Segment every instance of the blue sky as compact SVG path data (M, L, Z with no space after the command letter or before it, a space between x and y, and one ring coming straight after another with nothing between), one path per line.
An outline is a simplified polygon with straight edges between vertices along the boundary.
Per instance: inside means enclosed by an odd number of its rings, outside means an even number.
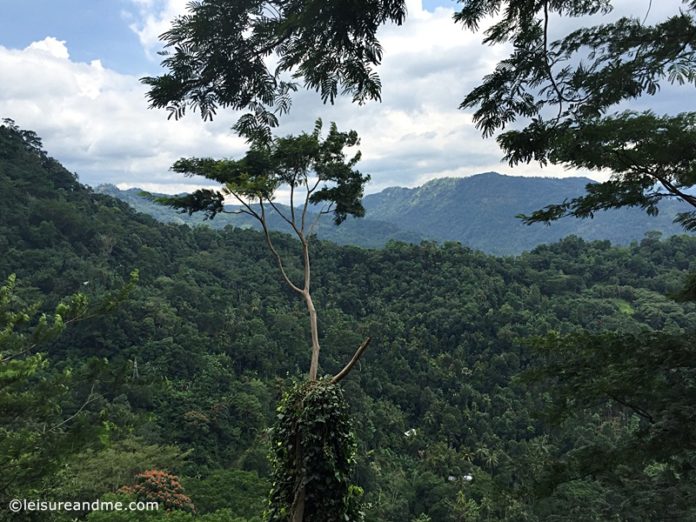
M136 34L130 29L126 14L133 7L131 2L124 0L0 0L0 45L13 48L24 48L33 42L51 36L68 43L73 59L84 62L100 59L105 66L127 73L137 73L151 67Z
M49 35L67 42L72 59L86 63L99 58L104 66L124 73L141 74L157 72L157 61L147 56L136 33L128 26L135 22L137 10L131 0L0 0L0 45L12 48L23 48ZM432 11L439 6L451 6L454 2L445 0L424 0L422 4L424 9Z
M194 115L177 122L167 120L165 112L148 109L143 85L138 78L158 73L158 36L169 27L172 18L182 13L188 0L0 0L0 116L14 119L20 127L36 131L43 138L45 149L88 184L112 183L124 188L136 186L167 193L197 188L193 181L169 172L169 166L181 156L233 157L245 151L245 144L229 130L238 115L222 111L213 123L203 123ZM558 176L587 175L554 167L542 169L537 165L524 165L511 169L500 161L502 155L493 139L483 140L474 126L470 114L457 109L462 99L509 51L482 45L480 36L452 23L455 2L447 0L406 0L410 15L403 27L387 26L378 33L384 48L384 60L378 71L383 81L382 102L359 107L342 98L333 106L324 106L314 92L301 91L295 96L292 112L281 121L281 135L311 128L316 117L338 122L339 128L357 130L362 139L362 170L372 175L369 193L391 186L416 186L436 177L463 176L494 170L505 174ZM693 106L692 92L673 95L669 88L656 105L666 111ZM616 0L618 14L642 15L651 0ZM658 19L674 11L680 0L664 0L651 6L651 18ZM565 20L556 29L566 31Z

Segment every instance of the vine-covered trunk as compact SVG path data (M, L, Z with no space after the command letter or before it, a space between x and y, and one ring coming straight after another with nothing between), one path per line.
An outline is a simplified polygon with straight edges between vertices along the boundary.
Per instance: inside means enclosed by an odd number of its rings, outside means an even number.
M334 521L361 522L363 518L360 509L361 488L351 485L350 479L355 461L355 439L351 429L348 404L340 387L331 383L328 378L294 384L284 395L277 409L276 422L272 431L271 440L273 471L273 481L267 518L268 522L319 522Z
M303 486L302 486L298 493L297 503L293 507L292 522L303 522L304 516L305 490Z

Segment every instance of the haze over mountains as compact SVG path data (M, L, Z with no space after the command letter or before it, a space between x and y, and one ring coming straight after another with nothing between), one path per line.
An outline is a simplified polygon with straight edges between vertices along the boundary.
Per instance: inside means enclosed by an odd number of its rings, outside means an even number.
M557 221L550 226L539 224L528 226L515 217L582 194L586 185L593 182L588 178L550 178L509 176L489 172L465 178L444 178L433 180L417 188L392 187L363 198L367 217L360 219L350 218L338 228L327 217L318 223L317 233L320 238L343 244L351 244L366 247L379 247L392 240L414 243L424 240L455 241L491 254L506 255L517 254L543 243L550 243L572 234L590 240L609 240L614 244L625 244L642 239L647 231L659 231L666 235L683 234L683 230L671 220L684 207L675 201L661 205L659 215L653 218L640 209L625 209L600 212L593 219L583 220L568 218ZM215 228L231 225L246 228L259 228L252 218L242 215L219 215L214 220L204 221L201 215L189 216L154 203L143 197L139 189L120 190L112 185L100 185L95 191L121 199L140 211L151 215L160 221L194 224L206 223ZM289 232L287 226L277 215L270 219L272 229Z

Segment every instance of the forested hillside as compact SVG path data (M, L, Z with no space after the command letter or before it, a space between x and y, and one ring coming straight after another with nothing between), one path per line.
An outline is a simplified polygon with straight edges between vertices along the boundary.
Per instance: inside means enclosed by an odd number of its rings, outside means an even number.
M391 243L379 251L317 242L314 253L314 292L323 347L322 373L336 373L366 335L373 337L370 349L344 384L358 441L356 483L364 489L363 508L367 521L556 520L694 520L693 451L679 455L679 472L669 453L652 457L630 451L635 437L650 423L634 409L605 397L578 403L571 415L553 416L558 383L533 377L545 358L532 338L552 334L619 332L648 336L658 330L689 340L696 322L696 306L669 298L683 287L687 271L696 269L696 238L678 235L664 240L653 234L622 248L572 237L516 257L496 258L451 242ZM0 132L0 280L18 276L9 310L37 303L40 311L50 312L62 298L81 291L94 303L126 284L131 272L138 268L141 280L117 308L70 324L62 335L33 349L46 355L28 375L12 373L11 363L2 358L0 400L1 501L13 498L119 498L137 494L138 473L160 469L181 478L168 513L91 513L86 520L260 521L269 489L268 434L280 390L306 372L308 327L303 307L284 285L257 231L227 228L218 230L163 224L106 195L95 194L44 152L34 134L4 125ZM298 245L287 235L274 238L284 253L299 252ZM66 514L45 514L46 519L69 520Z
M339 228L328 220L320 221L316 231L319 237L340 244L367 247L381 247L391 240L417 244L424 240L455 241L484 252L500 255L520 254L542 244L552 243L572 234L587 240L608 240L617 245L627 245L642 238L648 231L657 231L667 235L684 234L680 226L673 221L677 213L685 210L686 204L672 201L662 202L658 216L648 216L641 208L598 211L594 219L580 220L567 217L548 226L537 224L530 226L523 224L517 215L531 212L553 201L561 201L578 197L592 181L588 178L542 178L507 176L491 172L464 178L450 178L436 179L414 189L393 187L364 198L367 215L363 218L350 218ZM193 224L205 224L218 229L230 225L246 228L257 228L258 223L244 215L220 215L212 220L204 220L203 216L182 214L153 202L144 197L139 189L120 190L112 185L102 185L95 190L125 201L137 210L151 215L160 221ZM280 217L272 213L270 220L273 229L290 233L290 229Z
M364 198L368 214L384 221L437 241L458 241L472 248L499 255L519 254L540 245L555 242L569 235L576 235L587 240L607 240L616 245L627 245L642 238L647 231L659 231L666 235L680 234L684 231L673 221L677 213L686 209L685 204L667 200L660 205L660 213L652 218L639 208L614 209L596 212L593 219L582 220L570 218L561 219L548 226L542 224L524 225L517 216L541 208L552 202L568 200L582 194L588 184L595 184L588 178L552 178L507 176L492 172L469 177L436 179L414 189L392 188Z

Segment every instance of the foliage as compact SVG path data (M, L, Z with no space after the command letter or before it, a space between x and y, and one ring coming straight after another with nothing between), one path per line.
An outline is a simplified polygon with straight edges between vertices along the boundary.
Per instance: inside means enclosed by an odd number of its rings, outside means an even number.
M455 18L472 29L505 6L502 17L485 32L487 44L513 43L514 51L465 98L461 108L476 108L474 118L485 137L522 119L527 127L503 132L497 139L511 165L534 160L613 173L607 182L587 185L585 195L521 216L527 224L554 221L565 216L585 218L608 208L639 207L651 215L658 214L658 202L672 198L689 205L675 220L688 230L696 229L696 200L690 190L696 183L694 150L696 113L657 116L653 111L610 113L622 102L656 94L663 84L696 85L696 2L686 0L677 13L650 27L638 18L621 18L611 23L579 29L554 42L548 42L552 15L579 16L610 12L611 1L545 1L533 3L468 0ZM556 412L570 424L580 424L589 412L595 412L599 435L590 442L583 441L556 462L545 481L547 490L578 491L578 480L590 476L601 491L609 482L618 497L629 491L640 501L600 507L603 518L693 518L693 491L681 487L693 470L694 444L685 433L693 432L693 348L693 331L664 327L655 332L601 334L591 332L542 340L543 364L531 372L553 386ZM617 429L615 422L627 428Z
M43 389L26 385L37 378L48 364L43 354L32 353L38 345L57 336L64 327L63 315L72 307L64 304L60 312L51 316L43 315L36 319L37 307L29 307L20 303L14 293L16 278L13 273L0 289L0 402L0 463L5 473L0 489L5 501L5 493L17 484L32 484L45 468L51 464L60 444L60 437L55 431L62 432L60 422L53 413L56 406L55 396L62 391L60 381L44 385ZM76 314L84 311L84 296L76 296L74 300L77 304L73 308ZM44 428L49 419L53 421L51 428L47 432ZM44 448L36 447L39 440ZM33 415L22 414L33 410Z
M176 510L193 511L195 510L190 498L184 494L183 489L178 477L162 470L151 469L135 475L135 482L131 485L123 486L120 490L124 493L133 495L140 500L149 501L154 501L167 510Z
M340 224L348 215L363 216L364 212L360 199L363 193L363 186L370 178L354 169L361 156L359 152L347 160L343 148L356 146L360 142L355 131L339 132L335 123L331 124L327 137L321 141L322 121L318 119L311 134L303 133L297 136L277 137L269 144L264 141L254 141L249 151L239 160L215 160L208 158L195 158L181 159L172 166L173 171L190 176L201 176L222 184L220 190L200 189L189 195L158 199L157 201L189 213L201 211L210 219L225 211L224 202L227 197L231 197L243 207L237 211L265 221L265 205L269 206L303 232L309 231L310 223L305 220L307 205L327 205L323 213L333 212L335 224ZM291 216L287 216L274 204L275 194L282 188L287 188L291 193ZM301 209L303 215L296 220L293 196L298 189L304 190L305 201Z
M33 131L22 129L11 118L2 118L3 125L1 126L9 131L17 138L10 143L3 144L11 146L1 152L2 156L11 156L11 151L23 150L27 151L40 157L46 160L46 155L43 146L41 138Z
M555 332L583 339L582 332L652 338L657 333L692 340L696 305L664 297L679 294L696 258L696 240L688 235L663 238L654 233L623 247L571 237L512 258L492 257L454 243L390 244L378 251L313 242L314 296L323 313L318 327L321 341L332 348L322 355L322 368L335 375L365 336L372 336L371 350L343 383L357 441L355 469L349 480L364 487L362 507L367 521L399 522L425 516L437 521L474 520L659 520L656 509L672 515L694 496L693 480L679 480L675 472L688 452L675 452L645 466L612 460L643 430L649 438L657 435L646 422L605 396L564 413L555 421L543 413L557 394L554 381L520 383L520 374L546 364L523 339ZM62 297L82 291L93 304L111 288L121 288L132 266L140 268L140 282L124 303L109 314L74 323L43 349L50 364L23 388L34 393L39 409L21 410L17 417L30 425L49 407L48 426L62 422L84 403L94 382L99 397L62 428L74 434L61 444L41 446L43 460L24 469L33 476L5 493L30 498L57 498L63 476L94 498L108 498L113 487L95 467L113 454L114 475L125 476L131 468L127 452L152 460L150 466L176 473L199 512L90 513L87 520L261 520L262 502L273 479L266 457L276 403L291 377L305 373L309 327L297 297L281 285L260 233L254 230L193 228L161 224L118 201L92 192L52 159L24 147L18 135L0 127L0 249L0 278L17 272L16 294L26 303L42 302L37 311L51 317ZM294 263L299 249L290 237L272 233L277 252ZM610 466L585 475L582 455L604 459ZM567 359L600 370L590 354L574 354L567 343ZM662 365L647 389L668 391L658 377L672 374ZM169 463L152 462L159 447L163 458L179 451L187 458ZM603 365L633 379L619 358ZM660 400L633 388L631 399L648 397L654 407ZM665 410L665 422L678 419L676 411ZM22 432L22 424L6 425L11 433ZM580 374L600 380L600 373ZM685 509L680 519L694 518Z
M75 500L93 501L106 491L115 491L120 487L132 481L133 477L149 469L182 469L185 456L177 447L154 444L149 444L139 437L131 437L107 443L106 447L90 448L78 453L58 471L54 480L55 485L49 489L52 498L69 498Z
M248 471L233 468L216 470L206 477L188 479L184 481L184 486L196 507L196 513L203 514L226 509L231 517L250 519L260 516L268 500L266 495L270 489L269 481L264 477L260 477L257 471Z
M363 520L358 500L362 490L349 482L355 459L355 441L351 429L348 407L340 387L325 380L298 383L286 392L277 409L276 423L272 431L271 441L273 469L273 483L267 517L271 521L290 521L298 503L303 503L304 520L310 522Z
M520 119L527 121L527 127L503 132L497 139L511 165L533 161L557 163L569 168L607 169L613 173L610 181L587 186L587 194L524 216L526 223L553 221L563 216L590 217L598 210L626 206L639 206L654 214L660 199L677 198L696 208L696 200L687 190L696 183L693 165L694 113L659 116L650 111L607 114L621 102L657 93L662 84L696 85L695 2L687 0L679 11L651 27L636 17L624 17L610 23L578 29L556 41L548 41L553 14L569 17L608 13L613 8L609 0L567 0L520 3L497 0L462 0L463 7L454 18L470 29L477 29L484 19L502 11L502 16L486 31L485 44L513 43L514 51L463 100L461 108L476 108L474 119L486 137ZM678 221L688 229L693 229L696 210L680 214Z
M593 217L597 211L613 208L631 206L640 207L653 216L659 212L658 203L665 199L676 198L692 206L696 206L696 200L688 191L696 179L692 166L694 162L693 145L696 141L696 114L686 113L671 117L659 117L649 112L641 113L625 112L614 116L608 116L600 120L590 121L570 130L555 130L553 141L546 146L551 162L564 164L577 168L600 170L610 169L614 174L612 179L606 182L586 185L587 194L557 205L550 205L523 218L528 224L539 221L550 222L566 215L581 218ZM685 211L678 214L674 220L688 230L693 230L694 211ZM524 140L529 138L518 136L512 138L508 135L500 140Z
M56 470L66 456L75 451L74 447L92 431L87 421L87 406L99 400L94 382L86 395L74 397L72 385L78 389L76 395L87 391L81 388L79 380L71 368L53 374L49 373L49 362L45 354L35 352L55 341L67 325L87 318L104 310L110 310L131 291L137 277L134 271L131 283L118 292L105 297L101 303L90 306L86 294L77 293L59 303L52 314L39 313L39 304L27 305L16 295L16 275L10 274L6 284L0 287L0 464L5 472L0 483L0 495L4 502L12 494L34 487Z
M693 380L694 370L694 352L693 339L685 333L666 335L661 332L643 332L636 334L611 334L595 335L579 334L562 337L551 337L538 341L538 348L543 354L544 365L539 367L538 373L553 375L557 415L565 416L574 410L591 408L609 397L627 412L640 418L642 424L634 443L643 446L644 458L661 459L696 446L692 440L694 416L693 407L696 384Z
M168 71L159 77L148 77L141 79L150 88L148 95L151 106L168 109L172 117L182 117L187 107L198 110L204 119L212 119L218 107L249 111L239 119L236 128L244 134L270 137L269 128L277 125L277 115L288 111L290 107L290 93L298 88L296 83L283 78L283 73L291 72L293 79L302 78L307 88L318 91L324 101L333 102L339 93L350 94L355 102L380 98L381 82L373 68L381 62L382 50L376 36L377 27L386 22L402 23L406 13L404 0L370 0L357 6L334 0L291 1L263 0L204 0L190 3L186 14L175 19L170 29L161 36L166 48L163 65ZM274 53L278 59L274 71L270 70L267 58Z
M540 481L539 488L547 495L555 489L562 489L589 475L605 488L606 483L621 483L619 489L630 488L643 491L644 498L639 504L603 508L604 516L618 516L623 519L645 518L690 519L696 514L693 509L694 492L688 484L693 482L693 465L696 460L696 444L693 440L696 392L693 332L668 335L662 332L643 332L636 334L620 334L553 336L536 341L543 363L528 372L526 379L544 379L555 392L547 414L556 423L575 424L584 412L600 412L606 429L615 424L607 434L584 442L548 468L548 474ZM623 432L616 429L616 423L625 423L631 428Z

